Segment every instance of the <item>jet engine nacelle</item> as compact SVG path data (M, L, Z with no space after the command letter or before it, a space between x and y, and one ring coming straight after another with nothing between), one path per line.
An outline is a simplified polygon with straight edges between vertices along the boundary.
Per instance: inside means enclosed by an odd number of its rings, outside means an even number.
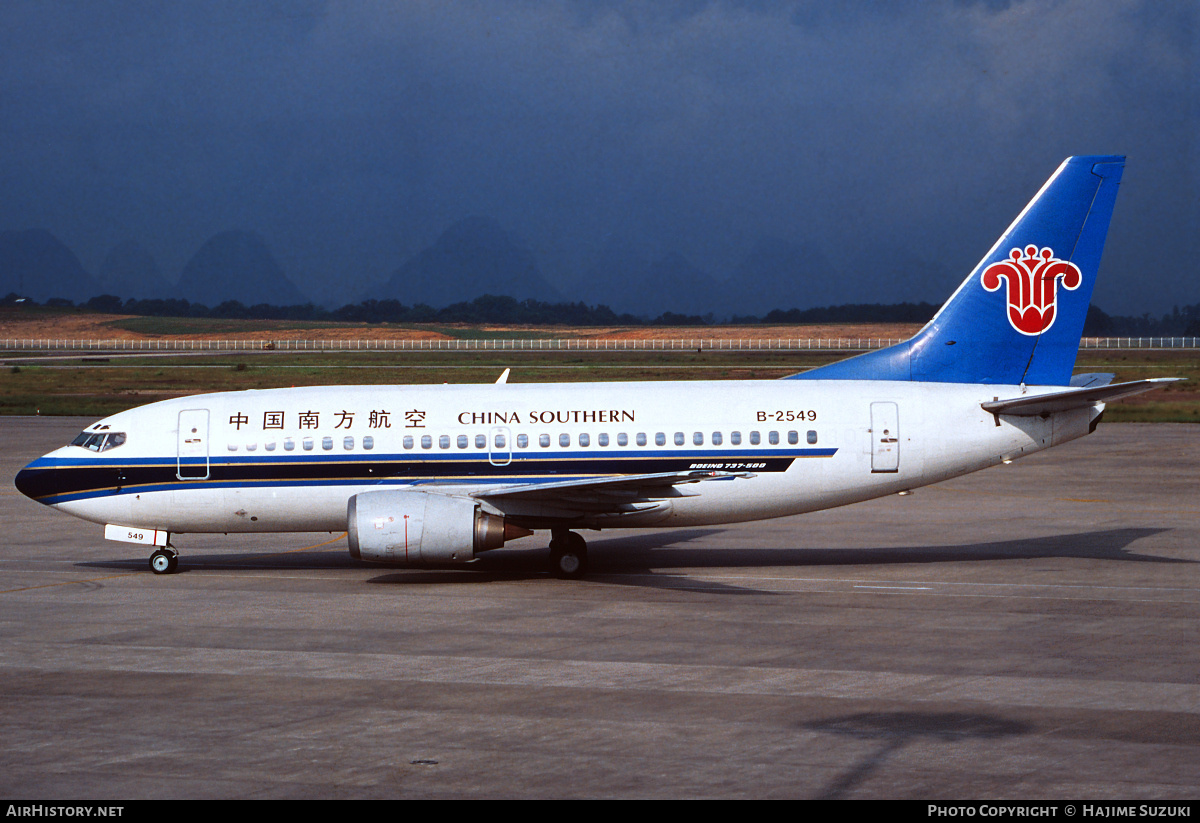
M350 554L356 559L399 565L421 565L469 562L479 552L500 547L506 539L504 517L484 512L478 500L428 492L395 490L361 493L350 498L348 505L348 537ZM510 526L508 537L516 537L530 532Z

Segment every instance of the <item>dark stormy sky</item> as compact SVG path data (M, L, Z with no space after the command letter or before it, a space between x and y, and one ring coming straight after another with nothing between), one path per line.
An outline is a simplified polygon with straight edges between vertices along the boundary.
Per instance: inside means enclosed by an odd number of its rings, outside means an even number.
M717 278L726 278L762 237L809 245L827 258L843 302L944 299L1066 155L1117 152L1129 157L1095 301L1112 314L1159 313L1200 299L1198 208L1200 137L1197 4L1191 0L718 1L277 0L1 0L0 5L0 229L47 228L72 248L91 272L120 241L137 240L172 280L206 239L232 227L258 232L300 288L337 304L356 299L466 215L490 215L532 250L544 275L567 295L606 248L629 248L649 256L677 253Z

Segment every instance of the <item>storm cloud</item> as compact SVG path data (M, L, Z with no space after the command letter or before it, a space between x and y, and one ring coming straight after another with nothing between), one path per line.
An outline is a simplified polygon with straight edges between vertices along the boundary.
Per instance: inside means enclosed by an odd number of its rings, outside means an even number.
M9 0L0 5L0 230L46 229L64 241L94 273L113 247L135 240L172 279L211 236L234 229L262 236L288 276L310 297L336 304L360 300L464 217L493 219L532 253L543 276L561 295L604 294L603 259L616 247L649 260L676 255L721 282L767 242L811 251L821 270L807 273L821 302L942 301L1066 155L1122 153L1129 157L1094 303L1114 313L1162 312L1198 300L1198 72L1195 3L1154 0L1055 0L899 3L853 2L531 2L334 0L92 3Z

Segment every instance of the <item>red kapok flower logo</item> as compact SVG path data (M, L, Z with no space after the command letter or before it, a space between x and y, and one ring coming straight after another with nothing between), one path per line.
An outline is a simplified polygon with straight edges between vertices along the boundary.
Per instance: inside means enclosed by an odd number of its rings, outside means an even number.
M1013 248L1010 253L1011 259L988 266L982 274L982 285L990 293L1000 288L1002 278L1007 280L1008 320L1015 330L1026 335L1039 335L1053 326L1056 315L1057 287L1060 278L1064 289L1075 290L1082 282L1081 270L1071 262L1054 258L1052 248L1044 247L1039 251L1035 244L1025 247L1023 258L1021 249Z

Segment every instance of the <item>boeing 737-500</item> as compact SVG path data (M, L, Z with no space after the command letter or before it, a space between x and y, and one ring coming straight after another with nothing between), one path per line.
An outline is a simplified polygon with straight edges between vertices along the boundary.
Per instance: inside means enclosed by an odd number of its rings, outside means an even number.
M549 529L551 570L561 577L578 577L587 571L587 548L577 530L722 524L800 514L893 494L976 471L1082 437L1095 429L1107 401L1159 387L1161 379L1111 384L1112 375L1071 375L1125 159L1117 156L1086 156L1066 159L926 326L900 344L773 381L657 382L283 388L216 393L162 401L112 415L85 429L74 441L32 462L16 476L17 489L45 505L104 526L104 537L153 546L149 567L158 574L177 570L176 534L347 531L350 554L359 560L406 566L465 564L515 538Z

